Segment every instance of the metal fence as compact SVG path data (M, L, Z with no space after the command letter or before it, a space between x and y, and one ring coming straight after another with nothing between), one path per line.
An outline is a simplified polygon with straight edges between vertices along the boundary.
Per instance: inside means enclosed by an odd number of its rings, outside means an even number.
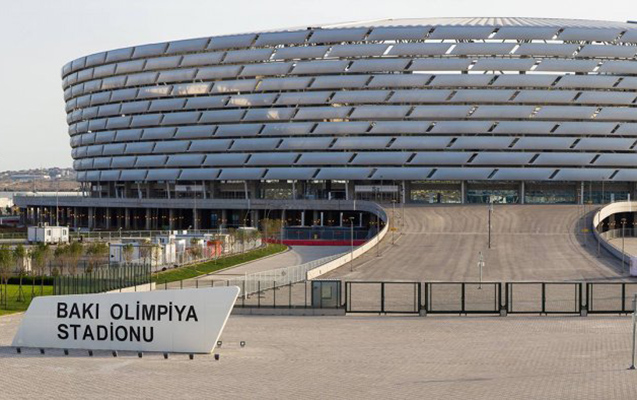
M75 275L55 276L53 284L53 295L59 295L84 294L106 292L130 287L134 287L150 283L151 279L151 269L150 265L133 264L129 265L98 269L93 272Z
M158 289L175 289L220 286L237 286L241 288L241 296L250 296L257 293L261 293L268 290L306 281L307 272L313 269L321 266L331 261L343 256L344 253L330 256L308 262L297 266L287 267L255 273L228 279L216 279L208 277L204 277L197 279L191 279L167 283L159 286Z

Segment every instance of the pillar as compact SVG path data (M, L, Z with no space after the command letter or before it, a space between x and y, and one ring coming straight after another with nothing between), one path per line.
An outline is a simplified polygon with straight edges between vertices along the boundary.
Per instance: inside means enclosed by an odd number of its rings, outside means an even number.
M319 221L319 212L317 210L313 210L313 216L312 225L317 225L319 224L318 219ZM322 223L321 224L322 226Z
M74 207L73 210L73 224L74 228L77 228L78 226L78 207Z
M105 211L105 228L108 230L110 230L111 226L111 210L110 208L106 208Z
M146 208L145 213L145 229L147 230L151 230L152 228L152 211L150 208Z
M578 202L578 204L584 204L585 183L585 182L581 181L583 182L580 182L580 194Z
M305 211L304 209L301 213L301 222L300 226L305 226Z
M168 212L168 224L169 230L173 230L174 228L174 209L169 209Z
M461 204L465 204L466 202L466 181L461 181Z
M320 213L320 226L324 226L324 213L322 210Z
M89 230L91 230L95 227L94 223L95 215L95 208L93 207L89 207L88 210L88 226Z
M339 214L339 227L343 227L343 214L341 211Z
M129 230L130 228L130 210L129 208L125 208L124 211L124 229Z
M519 199L520 204L525 204L525 182L523 181L520 182L519 195Z
M219 225L221 229L225 229L227 226L227 211L228 210L225 209L221 210L221 218L220 225Z

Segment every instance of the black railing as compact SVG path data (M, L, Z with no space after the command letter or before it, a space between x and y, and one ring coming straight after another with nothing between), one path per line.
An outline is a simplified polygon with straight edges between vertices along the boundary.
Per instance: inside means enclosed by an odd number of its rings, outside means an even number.
M55 276L53 284L53 295L59 295L84 294L106 292L128 288L133 288L150 283L151 275L151 265L142 265L134 264L132 265L122 265L115 267L101 268L89 273L71 275Z

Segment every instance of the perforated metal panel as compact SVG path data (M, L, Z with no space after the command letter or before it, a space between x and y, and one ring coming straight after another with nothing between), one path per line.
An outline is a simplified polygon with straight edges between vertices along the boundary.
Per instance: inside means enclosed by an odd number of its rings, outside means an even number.
M395 180L586 181L604 179L637 181L634 153L637 137L637 61L637 30L632 24L520 18L386 20L218 37L196 38L113 50L78 58L62 67L62 78L72 154L79 181L127 182L233 180Z

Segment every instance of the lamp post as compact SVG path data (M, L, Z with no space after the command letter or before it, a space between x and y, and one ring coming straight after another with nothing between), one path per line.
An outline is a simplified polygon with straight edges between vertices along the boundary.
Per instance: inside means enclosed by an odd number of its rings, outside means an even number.
M493 210L493 203L491 202L489 203L488 212L488 249L491 249L491 222Z
M395 243L395 225L396 227L395 220L395 206L396 200L394 199L392 199L392 219L390 228L392 232L392 245L396 244Z
M353 271L353 260L354 242L354 237L353 239L354 233L354 229L353 231L354 223L354 217L350 217L351 235L351 250L350 267L350 271Z
M622 218L621 220L622 230L622 270L625 268L625 230L626 218Z
M479 269L479 285L478 289L482 289L483 269L485 262L484 264L484 260L482 252L480 250L479 255L478 267Z

